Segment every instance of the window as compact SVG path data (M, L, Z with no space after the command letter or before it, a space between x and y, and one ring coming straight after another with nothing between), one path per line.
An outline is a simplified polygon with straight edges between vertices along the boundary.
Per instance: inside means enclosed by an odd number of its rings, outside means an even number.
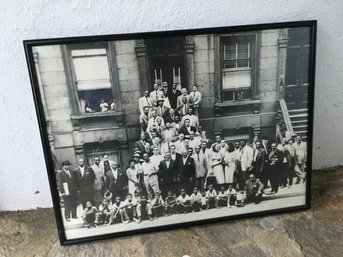
M244 35L240 36L228 36L220 38L221 48L220 47L221 67L222 74L221 78L222 86L222 100L225 101L252 99L253 78L255 65L254 66L255 54L255 35Z
M108 43L97 43L95 44L84 44L70 47L70 56L77 101L78 101L79 111L82 114L86 113L107 112L116 110L116 106L114 97L109 58Z

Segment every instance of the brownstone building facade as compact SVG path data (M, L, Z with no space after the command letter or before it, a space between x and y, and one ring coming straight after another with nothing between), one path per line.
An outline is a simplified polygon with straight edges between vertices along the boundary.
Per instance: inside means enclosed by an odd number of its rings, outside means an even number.
M291 130L306 137L307 129L307 121L306 117L309 61L310 37L303 36L308 30L301 28L257 31L232 34L220 34L196 35L181 37L129 40L80 44L43 46L35 47L34 51L37 73L48 129L50 144L58 170L60 161L69 159L75 166L78 158L85 158L90 165L94 155L109 154L111 159L117 160L125 167L132 154L132 144L140 135L138 101L145 89L151 91L153 83L166 81L170 85L175 82L181 88L186 87L190 92L192 85L196 84L202 96L199 112L200 123L210 139L218 133L228 140L250 139L255 135L273 142L279 130ZM115 111L101 112L101 103L112 106ZM87 107L93 111L87 112Z

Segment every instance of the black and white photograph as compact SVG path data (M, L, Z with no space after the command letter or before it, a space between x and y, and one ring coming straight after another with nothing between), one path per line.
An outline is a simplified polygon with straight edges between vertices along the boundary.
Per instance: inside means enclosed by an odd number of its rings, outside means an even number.
M313 26L299 22L292 25L261 29L249 28L221 29L190 32L131 34L127 36L106 36L29 41L27 45L27 55L33 86L57 220L63 241L84 240L106 235L125 235L206 222L251 216L265 213L309 208L310 158L312 134L312 109L314 38Z

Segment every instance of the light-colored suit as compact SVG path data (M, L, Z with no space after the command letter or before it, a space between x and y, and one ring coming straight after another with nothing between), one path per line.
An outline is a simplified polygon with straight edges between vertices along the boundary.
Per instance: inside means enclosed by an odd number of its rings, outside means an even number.
M204 155L199 152L199 154L194 153L192 156L193 160L194 158L195 166L195 172L196 178L201 177L205 177L207 172L206 164L206 160L205 155Z
M182 105L183 105L182 99L185 97L187 98L187 102L189 105L189 101L190 97L188 94L184 96L185 95L182 95L178 96L177 101L177 107L181 106Z
M190 95L190 99L193 105L199 105L199 104L201 101L201 93L198 91L193 91L188 95Z
M139 99L138 103L139 105L139 109L140 113L143 113L143 109L145 106L152 107L153 107L153 102L151 98L150 97L146 97L144 96L140 98Z
M154 90L150 93L150 97L154 105L156 105L158 100L163 99L164 99L164 95L162 91L160 90Z
M253 149L249 146L246 145L241 151L241 156L240 160L241 162L241 167L242 171L246 171L250 169L252 167L253 157Z

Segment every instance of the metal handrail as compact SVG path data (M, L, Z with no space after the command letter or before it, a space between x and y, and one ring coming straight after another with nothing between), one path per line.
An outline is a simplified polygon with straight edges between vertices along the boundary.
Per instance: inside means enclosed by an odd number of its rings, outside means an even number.
M285 123L287 130L288 131L292 133L294 132L293 128L289 114L289 111L287 105L285 101L286 100L282 98L278 100L280 101L279 102L282 113Z

